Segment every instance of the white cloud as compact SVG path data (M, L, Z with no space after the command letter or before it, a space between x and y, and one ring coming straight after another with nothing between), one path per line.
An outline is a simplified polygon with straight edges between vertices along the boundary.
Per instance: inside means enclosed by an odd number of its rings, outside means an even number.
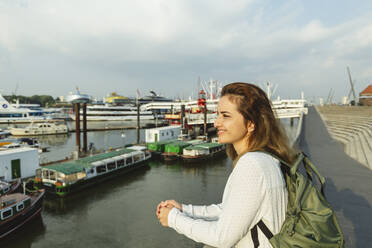
M286 1L282 3L275 1L182 0L173 1L161 0L132 1L118 0L76 0L72 1L60 0L2 0L0 4L0 80L12 82L20 79L31 84L40 84L52 81L56 83L54 95L61 95L73 88L66 83L75 85L77 80L88 90L93 83L92 94L101 94L104 87L120 88L125 81L126 91L134 91L138 87L147 88L156 83L162 92L173 94L187 90L187 85L195 82L198 75L207 78L211 77L226 81L237 80L278 82L289 89L285 94L296 95L298 91L320 92L325 90L312 87L314 82L325 88L333 84L337 84L344 75L344 68L349 65L365 78L369 75L372 33L371 15L367 12L352 19L330 25L326 20L310 15L298 1ZM178 86L174 81L181 82Z

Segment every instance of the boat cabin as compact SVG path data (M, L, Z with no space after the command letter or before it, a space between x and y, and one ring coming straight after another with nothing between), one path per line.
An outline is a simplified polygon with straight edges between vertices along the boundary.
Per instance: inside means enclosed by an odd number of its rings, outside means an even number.
M159 142L164 141L178 139L176 138L180 135L181 127L182 126L167 126L165 127L153 128L145 130L146 143L153 142Z
M222 144L211 142L213 143L204 143L187 147L183 150L183 155L188 156L197 156L208 155L216 153L221 151L224 150L224 146Z
M23 179L35 176L35 170L40 167L39 162L39 156L38 149L26 147L22 147L20 148L7 149L0 152L0 174L4 179L6 181L11 181L19 178Z
M5 221L16 215L21 212L29 206L31 205L31 198L28 196L23 194L17 193L15 194L6 195L1 197L0 198L0 223Z

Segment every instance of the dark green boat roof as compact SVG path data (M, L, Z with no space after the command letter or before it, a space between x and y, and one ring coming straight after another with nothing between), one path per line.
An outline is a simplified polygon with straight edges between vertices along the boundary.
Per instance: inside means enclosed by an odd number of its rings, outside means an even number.
M171 140L166 140L162 141L152 142L146 143L149 144L160 145L172 143L178 140L173 139Z
M136 151L136 150L126 148L119 150L95 155L77 160L69 162L60 163L44 166L41 168L45 168L57 171L63 173L67 175L77 173L82 171L86 168L90 168L92 167L92 163L103 160L129 153Z
M184 149L189 150L203 150L212 148L216 147L220 147L224 145L218 143L212 142L208 142L210 143L204 143L196 145L189 146Z

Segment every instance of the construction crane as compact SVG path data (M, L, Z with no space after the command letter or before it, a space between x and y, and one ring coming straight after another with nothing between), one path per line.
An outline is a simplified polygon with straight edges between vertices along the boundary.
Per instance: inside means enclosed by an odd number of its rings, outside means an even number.
M357 102L355 93L354 86L351 76L350 70L348 66L347 68L348 73L349 77L349 81L351 86L351 88L353 95L354 100L354 104L351 105L356 105Z

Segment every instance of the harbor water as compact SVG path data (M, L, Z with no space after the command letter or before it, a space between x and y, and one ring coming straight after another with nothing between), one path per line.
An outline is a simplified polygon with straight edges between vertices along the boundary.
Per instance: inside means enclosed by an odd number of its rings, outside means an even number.
M29 223L23 228L10 236L0 244L0 248L28 248L67 247L71 248L86 247L94 248L108 247L112 248L133 247L201 247L203 246L170 229L162 227L159 223L155 213L157 204L162 200L173 199L185 203L202 204L221 203L224 186L232 169L232 161L226 157L193 165L189 165L178 162L166 163L155 161L149 162L149 166L129 173L72 195L64 199L56 198L45 198L43 205L42 218L36 220ZM93 142L96 150L113 148L136 142L136 130L129 129L124 131L120 130L88 132L88 143ZM38 140L44 146L48 146L50 151L41 155L41 162L62 159L70 155L75 148L75 133L69 135L57 136L46 136ZM283 121L284 125L291 139L294 137L296 126L290 127L289 122ZM144 130L141 130L141 141L144 141Z

